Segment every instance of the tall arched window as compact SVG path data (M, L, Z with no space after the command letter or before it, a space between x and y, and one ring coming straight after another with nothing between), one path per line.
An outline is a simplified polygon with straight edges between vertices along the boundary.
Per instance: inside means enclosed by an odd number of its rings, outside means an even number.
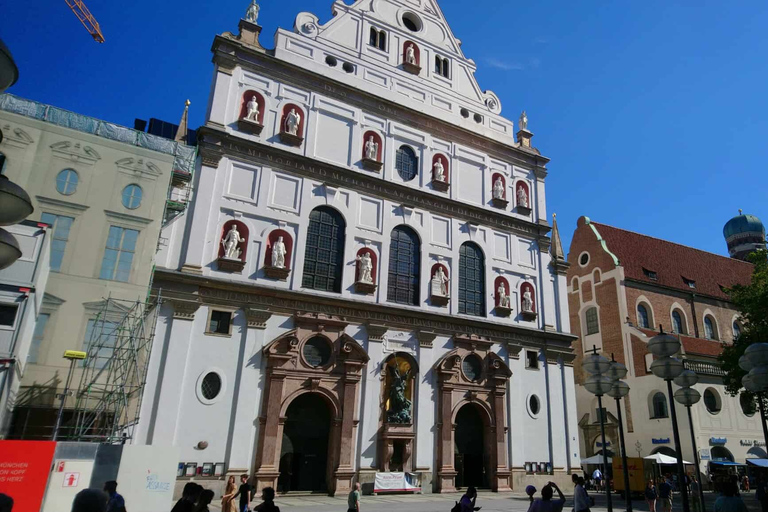
M373 27L371 27L370 32L369 45L378 48L379 50L386 51L386 43L387 35L385 31L383 30L380 31Z
M589 335L599 333L599 324L598 319L597 308L593 307L586 311L585 317L586 323L586 334Z
M340 213L331 207L321 206L311 211L307 235L304 263L302 286L306 288L341 293L345 231L345 222Z
M679 311L675 310L672 313L672 329L674 333L681 334L686 334L685 327L682 318L682 316Z
M484 256L480 248L475 244L471 242L466 242L460 248L459 273L459 313L478 316L486 316L485 299L485 281Z
M732 325L733 338L736 339L741 334L741 330L739 325L735 320Z
M709 316L704 317L705 337L712 340L717 340L717 332L715 328L713 319Z
M637 318L639 327L645 328L649 328L650 323L649 322L649 317L647 309L642 303L637 306Z
M668 418L667 402L664 394L660 392L656 392L652 398L652 418Z
M403 145L396 151L396 169L401 178L405 181L410 181L414 179L418 173L418 159L414 151L410 147Z
M398 226L393 229L391 233L389 261L388 286L387 301L403 304L414 305L419 305L420 265L420 242L417 235L411 228L404 226Z

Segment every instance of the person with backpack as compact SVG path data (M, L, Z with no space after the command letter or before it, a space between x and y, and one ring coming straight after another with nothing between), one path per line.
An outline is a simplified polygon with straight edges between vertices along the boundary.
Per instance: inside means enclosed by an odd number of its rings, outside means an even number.
M656 486L654 484L653 480L648 480L644 493L644 496L649 508L649 512L656 512L656 501L658 497Z

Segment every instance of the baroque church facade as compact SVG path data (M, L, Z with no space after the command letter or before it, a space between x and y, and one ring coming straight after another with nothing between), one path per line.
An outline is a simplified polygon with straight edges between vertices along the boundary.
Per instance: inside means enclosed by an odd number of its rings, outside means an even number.
M548 159L532 146L525 113L516 124L502 116L499 97L480 89L474 77L475 63L466 57L434 0L359 0L350 5L336 1L331 19L322 24L314 14L300 12L292 30L277 30L273 50L261 47L255 2L239 25L239 33L216 36L213 45L214 78L205 124L199 131L199 156L191 207L164 228L152 287L162 301L136 442L179 446L182 464L223 463L226 474L250 473L258 489L346 492L359 480L367 490L377 472L410 472L425 492L450 492L469 484L501 491L547 480L564 480L580 464L565 260L555 223L548 223L545 195Z

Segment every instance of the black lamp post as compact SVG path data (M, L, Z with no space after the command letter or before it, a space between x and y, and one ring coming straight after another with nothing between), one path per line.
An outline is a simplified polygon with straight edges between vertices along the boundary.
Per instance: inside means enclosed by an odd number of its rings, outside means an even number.
M593 346L592 353L584 357L582 364L583 370L591 375L584 381L584 387L591 393L597 396L601 431L604 469L607 471L608 461L605 433L605 419L603 413L602 400L602 396L610 391L613 386L613 382L609 377L605 375L610 369L611 363L607 358L597 353L597 348ZM609 512L613 511L610 484L606 478L606 490L607 508Z
M704 500L703 489L700 470L700 463L697 448L691 410L691 406L698 402L701 397L700 393L691 387L698 382L698 377L696 373L691 370L684 370L675 380L675 384L681 387L674 394L675 400L686 407L689 422L693 452L699 492L699 498L702 512L706 512L706 508Z
M629 392L630 388L628 384L622 380L626 375L628 371L625 365L615 361L612 353L612 363L607 375L613 382L613 386L607 394L615 399L616 403L621 455L622 460L626 507L627 512L632 512L632 507L628 466L625 443L621 407L621 398L625 397Z

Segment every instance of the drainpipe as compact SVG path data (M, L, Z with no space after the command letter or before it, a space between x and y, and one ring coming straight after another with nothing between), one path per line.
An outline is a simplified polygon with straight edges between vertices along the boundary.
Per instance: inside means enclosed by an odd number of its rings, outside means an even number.
M691 293L690 296L691 296L690 300L692 312L693 320L694 334L696 338L699 338L699 329L697 320L697 316L695 302L696 293Z

